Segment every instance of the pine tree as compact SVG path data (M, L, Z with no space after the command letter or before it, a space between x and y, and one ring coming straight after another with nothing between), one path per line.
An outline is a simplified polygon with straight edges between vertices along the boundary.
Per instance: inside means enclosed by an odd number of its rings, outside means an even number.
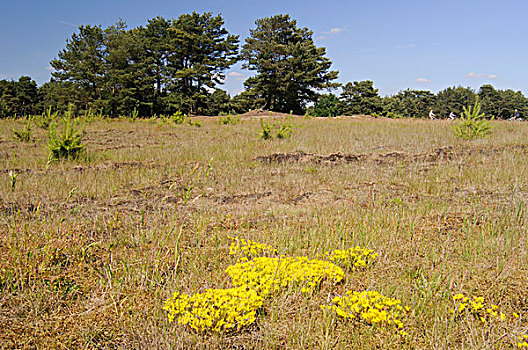
M331 82L337 78L338 71L330 71L331 61L325 57L326 52L325 48L316 48L312 38L313 32L306 28L298 28L296 22L287 15L277 15L257 20L255 29L250 30L250 37L247 38L242 50L242 57L245 61L243 67L257 72L256 76L247 79L244 84L256 97L262 108L282 112L293 112L299 114L303 113L307 102L311 101L315 102L319 95L316 90L337 87L336 83Z

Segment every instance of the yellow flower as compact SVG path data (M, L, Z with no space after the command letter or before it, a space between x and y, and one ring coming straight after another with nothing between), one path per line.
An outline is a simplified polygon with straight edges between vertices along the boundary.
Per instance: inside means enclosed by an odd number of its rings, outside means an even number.
M375 258L379 255L374 253L373 254L373 250L356 246L356 247L343 250L338 249L330 252L327 252L324 256L328 257L328 260L342 267L349 269L359 268L363 268L372 263Z
M403 308L399 299L390 298L386 297L375 291L365 291L361 292L351 291L347 291L343 297L336 297L331 300L334 305L328 306L322 306L323 309L331 310L338 316L344 319L349 319L361 321L372 325L377 324L381 325L392 326L399 330L401 335L408 335L402 331L404 325L400 316L406 311L411 311L408 307Z
M177 318L178 323L182 325L187 325L195 330L204 332L211 331L217 332L223 330L234 328L240 329L256 321L256 311L262 306L263 300L255 291L242 287L243 288L217 289L209 289L204 292L190 296L184 294L176 293L166 301L164 309L168 312L168 317L170 322Z

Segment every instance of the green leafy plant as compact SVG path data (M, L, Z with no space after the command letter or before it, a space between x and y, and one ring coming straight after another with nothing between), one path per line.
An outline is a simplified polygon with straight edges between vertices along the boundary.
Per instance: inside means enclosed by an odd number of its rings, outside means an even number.
M281 122L278 125L278 129L276 133L277 138L282 139L291 137L293 128L293 117L289 116L291 117L286 118Z
M97 120L102 120L103 118L103 113L101 109L97 114L90 108L82 117L83 122L86 124L92 123L93 122Z
M45 130L47 130L52 122L57 119L58 115L57 111L52 113L52 107L50 106L49 108L40 115L37 115L33 116L33 120L35 124L36 125L41 128Z
M194 120L190 117L189 116L187 120L189 125L192 126L201 127L202 125L200 121L196 119L197 120Z
M18 174L10 170L8 174L10 179L10 187L12 192L14 192L15 191Z
M12 130L13 134L13 138L18 141L25 142L30 142L32 138L32 135L31 124L29 120L24 124L24 127L20 129L14 129Z
M177 125L185 123L187 116L180 111L177 111L171 115L170 118L173 123Z
M134 122L135 121L138 119L139 111L138 113L137 108L134 108L134 111L133 109L132 114L130 118L130 121Z
M219 124L224 125L234 125L242 123L241 122L241 118L238 116L234 116L229 115L225 116L219 116Z
M267 140L273 138L273 136L272 131L276 123L272 123L270 119L268 117L268 121L266 123L261 117L260 121L261 129L259 133L260 137L265 140Z
M457 123L453 125L453 130L458 137L470 140L471 139L484 137L490 134L492 128L491 124L492 116L491 120L486 120L484 113L481 113L481 107L477 96L474 106L463 107L463 111Z
M47 146L50 152L49 158L55 160L65 159L70 160L78 159L86 148L82 141L84 134L84 127L78 119L73 118L71 105L63 118L62 125L62 132L57 131L58 126L55 122L51 124L48 131L48 142Z

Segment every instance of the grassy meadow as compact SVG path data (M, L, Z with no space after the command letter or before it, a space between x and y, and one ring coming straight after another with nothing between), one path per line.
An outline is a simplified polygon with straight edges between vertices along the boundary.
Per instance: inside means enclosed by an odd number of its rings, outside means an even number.
M22 121L0 120L0 349L158 349L517 349L520 336L528 331L528 161L528 123L494 122L493 133L487 138L468 141L456 138L448 121L371 119L367 118L306 119L295 117L292 138L265 140L259 139L259 118L243 118L239 125L220 125L217 118L201 118L201 127L186 125L170 126L147 120L98 120L86 126L87 160L48 163L45 131L34 127L34 140L28 143L12 140L12 129L22 127ZM265 301L255 323L238 331L214 333L197 332L176 322L169 323L163 303L177 291L191 295L212 288L230 288L231 281L225 270L237 260L229 254L230 236L253 240L275 247L280 255L313 257L331 250L358 246L372 249L379 254L373 264L347 272L339 284L324 283L309 295L294 286ZM375 290L410 307L403 321L407 337L360 321L346 322L319 307L348 291ZM496 304L507 319L483 322L470 314L455 317L453 295L483 296L487 304ZM8 171L18 174L13 185Z

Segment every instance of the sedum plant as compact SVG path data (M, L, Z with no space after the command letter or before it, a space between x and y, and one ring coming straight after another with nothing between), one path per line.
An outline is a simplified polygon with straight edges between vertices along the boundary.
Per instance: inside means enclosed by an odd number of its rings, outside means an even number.
M206 333L210 331L216 332L234 330L239 330L250 325L256 321L257 310L262 307L263 299L256 291L242 287L237 288L221 289L209 289L202 293L191 295L176 292L173 297L168 299L165 303L164 309L168 312L169 322L176 320L181 325L188 326L197 331Z
M229 251L229 255L234 255L238 256L238 260L242 262L248 261L254 258L269 255L275 254L278 250L266 244L257 242L250 240L243 239L236 237L235 238L231 238L232 240Z
M340 318L345 320L373 325L377 325L395 329L400 335L408 335L404 330L404 326L403 319L406 313L410 311L409 307L403 306L401 300L387 297L375 291L364 291L360 292L354 291L347 291L344 296L332 298L332 305L322 305L321 308L332 312Z
M48 142L47 147L50 152L49 157L50 159L59 160L61 159L74 160L79 158L85 149L85 146L82 141L84 134L84 129L80 122L72 117L72 108L70 106L63 120L61 133L57 129L58 127L56 123L51 123L48 132Z
M373 261L377 258L378 254L373 252L373 250L356 246L357 247L341 250L337 249L333 251L329 252L325 254L326 258L333 263L344 268L348 270L353 270L363 268L373 263Z
M463 107L463 111L460 118L457 122L453 127L455 133L458 137L470 140L470 139L479 138L485 137L491 133L491 121L485 119L484 113L481 113L481 106L477 98L475 102L474 106Z
M231 277L233 284L238 287L243 287L254 290L261 296L266 297L272 294L277 293L287 288L292 285L298 285L302 286L301 292L310 292L319 287L323 280L328 280L334 283L340 282L344 277L344 271L336 265L326 261L314 259L313 260L306 257L291 257L282 256L278 257L259 257L247 262L240 262L227 268L226 273Z

